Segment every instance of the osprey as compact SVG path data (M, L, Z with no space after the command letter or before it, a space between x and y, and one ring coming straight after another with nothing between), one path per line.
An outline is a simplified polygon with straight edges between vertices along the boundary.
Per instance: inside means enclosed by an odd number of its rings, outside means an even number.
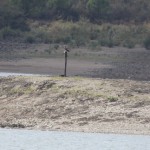
M64 48L66 52L70 52L69 48L65 45Z

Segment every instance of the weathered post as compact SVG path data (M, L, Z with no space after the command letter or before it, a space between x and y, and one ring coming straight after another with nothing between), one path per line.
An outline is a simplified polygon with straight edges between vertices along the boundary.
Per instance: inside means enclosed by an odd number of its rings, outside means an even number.
M65 53L65 64L64 77L68 76L67 75L67 51L63 52Z
M65 47L64 55L65 53L65 63L64 76L65 78L67 75L67 59L69 50L65 45L64 49Z

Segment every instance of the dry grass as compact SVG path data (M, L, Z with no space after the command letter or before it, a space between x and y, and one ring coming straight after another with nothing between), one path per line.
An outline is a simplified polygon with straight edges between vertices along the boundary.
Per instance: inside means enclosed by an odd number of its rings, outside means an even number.
M150 117L148 112L150 108L150 83L148 82L124 80L92 79L77 77L64 78L60 77L39 77L15 77L1 78L0 81L1 85L0 90L0 113L1 127L9 127L32 128L36 128L54 130L76 131L97 132L103 132L132 133L149 134L150 128L149 124L150 120Z

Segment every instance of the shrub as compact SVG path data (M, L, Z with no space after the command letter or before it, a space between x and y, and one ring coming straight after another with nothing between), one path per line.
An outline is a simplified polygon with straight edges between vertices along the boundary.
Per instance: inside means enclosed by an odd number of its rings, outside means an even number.
M105 46L111 48L115 45L112 40L108 39L104 39L106 38L100 40L100 42L101 46Z
M52 50L50 49L45 49L45 52L49 54L49 56L52 52Z
M20 36L20 32L18 30L14 30L9 27L5 27L0 30L0 35L1 39L8 39L8 38Z
M91 42L90 40L88 47L93 50L99 49L98 48L100 45L98 41L96 40L92 40Z
M53 46L55 50L58 50L59 48L59 44L54 44L54 46Z
M148 35L145 39L143 45L144 43L144 47L149 50L150 50L150 35Z
M2 7L1 5L0 8L0 29L7 27L11 27L9 28L14 29L19 30L17 29L24 31L29 30L29 28L26 22L26 18L20 10L15 7L13 7L9 5Z
M118 101L118 97L115 97L112 96L108 97L108 99L109 102L114 102Z
M31 35L27 35L29 36L25 37L25 41L26 43L30 43L30 44L35 42L35 38Z
M135 47L135 45L133 41L127 39L123 44L123 46L131 49Z
M64 36L61 40L62 42L66 44L70 43L72 39L71 36Z

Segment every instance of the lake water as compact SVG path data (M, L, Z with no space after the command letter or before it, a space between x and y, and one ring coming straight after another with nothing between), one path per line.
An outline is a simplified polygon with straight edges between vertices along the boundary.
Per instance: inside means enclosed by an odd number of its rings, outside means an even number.
M130 135L122 135L108 134L86 133L63 132L39 131L24 130L8 129L0 129L0 150L150 150L150 136Z
M34 76L32 75L37 76L35 75L40 76L50 76L48 75L42 74L44 75L37 74L33 74L19 73L13 73L9 72L11 73L7 72L0 72L0 77L4 77L13 76Z
M22 75L31 76L33 74L29 74L17 73L10 73L4 72L0 72L0 77L15 76L19 76Z

